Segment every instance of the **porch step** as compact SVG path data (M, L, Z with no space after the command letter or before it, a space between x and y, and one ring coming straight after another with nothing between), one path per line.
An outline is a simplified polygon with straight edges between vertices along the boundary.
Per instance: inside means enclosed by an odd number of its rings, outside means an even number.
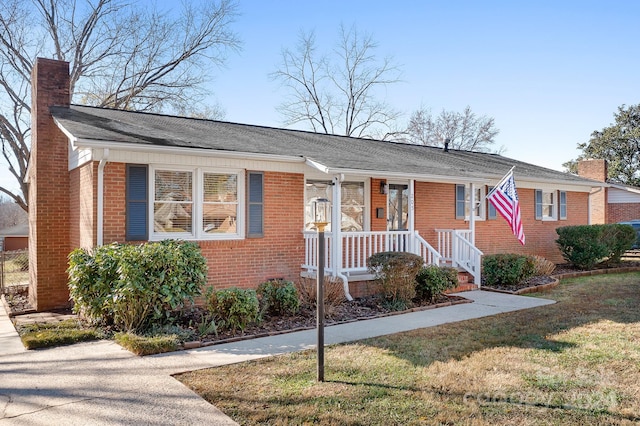
M458 285L455 289L448 290L444 293L453 293L467 291L475 290L479 287L473 283L473 276L465 271L458 271Z

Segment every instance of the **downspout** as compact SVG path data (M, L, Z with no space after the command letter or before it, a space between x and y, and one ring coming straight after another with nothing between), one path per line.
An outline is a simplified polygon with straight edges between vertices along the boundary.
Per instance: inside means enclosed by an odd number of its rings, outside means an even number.
M103 246L104 232L103 230L104 220L104 169L108 160L109 152L108 148L103 148L103 154L98 166L97 189L97 246Z
M344 174L340 174L333 177L333 198L332 221L332 235L333 239L332 252L332 258L333 274L342 280L344 293L347 300L352 302L353 298L350 294L348 283L348 277L342 273L342 261L343 257L342 250L342 242L341 237L342 233L341 228L342 217L341 210L341 184L344 180Z

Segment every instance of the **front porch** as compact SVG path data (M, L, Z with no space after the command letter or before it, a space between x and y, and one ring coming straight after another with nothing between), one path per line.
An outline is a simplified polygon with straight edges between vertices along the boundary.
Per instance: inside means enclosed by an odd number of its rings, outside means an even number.
M349 296L348 282L370 281L374 278L369 272L367 266L367 259L374 254L387 251L407 252L416 254L423 258L425 265L448 266L455 267L471 276L474 284L479 288L481 281L481 262L482 252L472 244L473 230L437 229L436 233L437 237L437 249L419 235L419 231L397 231L327 232L324 239L325 267L325 275L342 278L345 286L345 293ZM303 231L305 246L305 260L302 274L306 276L315 276L318 268L318 233L314 231Z

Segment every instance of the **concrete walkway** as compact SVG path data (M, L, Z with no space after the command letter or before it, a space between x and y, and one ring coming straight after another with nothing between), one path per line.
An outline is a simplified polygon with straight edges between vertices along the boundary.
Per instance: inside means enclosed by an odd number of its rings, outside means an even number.
M175 373L239 362L252 359L313 348L316 337L316 330L311 330L141 358L133 355L110 341L93 342L43 350L25 351L2 306L0 304L0 425L49 425L53 424L80 425L144 424L153 425L167 424L220 425L235 424L232 420L170 376ZM554 302L549 300L480 291L474 291L461 294L475 301L471 303L328 327L325 331L325 344L335 344L404 331L546 305Z

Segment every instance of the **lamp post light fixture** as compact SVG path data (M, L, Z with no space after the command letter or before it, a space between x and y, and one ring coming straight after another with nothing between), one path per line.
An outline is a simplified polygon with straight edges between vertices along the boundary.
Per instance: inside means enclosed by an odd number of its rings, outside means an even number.
M330 214L330 201L325 198L319 198L313 202L314 221L318 234L318 246L317 251L318 259L317 263L318 267L317 272L317 296L316 300L317 310L317 382L324 382L324 280L325 258L325 235L324 237L325 228L329 222Z

